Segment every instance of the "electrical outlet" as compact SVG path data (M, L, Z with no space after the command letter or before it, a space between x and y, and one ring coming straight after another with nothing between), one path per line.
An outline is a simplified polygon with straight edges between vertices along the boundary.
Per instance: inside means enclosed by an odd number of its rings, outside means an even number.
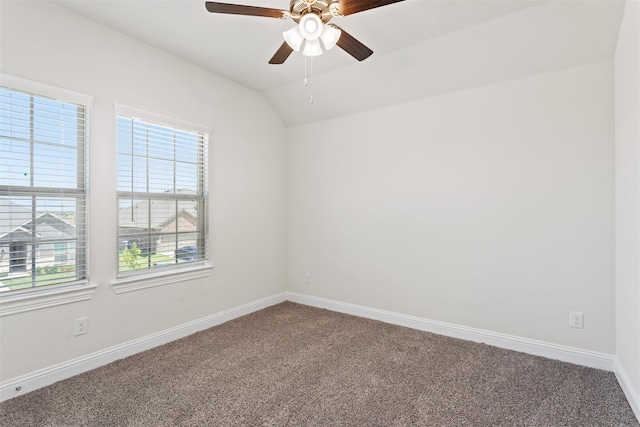
M579 312L570 312L570 319L569 326L574 328L578 328L582 329L583 327L583 313Z
M88 318L86 317L82 317L84 318L79 318L75 319L74 330L74 335L77 336L85 334L89 333L88 332Z
M311 274L309 273L305 273L304 278L304 283L308 285L312 284L311 283Z

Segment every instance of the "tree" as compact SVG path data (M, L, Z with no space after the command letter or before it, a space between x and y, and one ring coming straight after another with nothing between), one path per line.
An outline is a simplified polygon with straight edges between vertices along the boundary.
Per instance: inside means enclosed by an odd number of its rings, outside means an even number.
M136 269L140 267L138 260L141 253L140 249L135 242L132 242L131 247L126 248L123 252L123 258L124 262L128 265L130 269Z

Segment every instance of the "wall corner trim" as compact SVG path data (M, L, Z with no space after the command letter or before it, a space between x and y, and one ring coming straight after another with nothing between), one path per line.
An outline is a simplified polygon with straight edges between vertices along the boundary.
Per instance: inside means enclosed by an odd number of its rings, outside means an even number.
M628 401L631 408L640 423L640 396L639 392L635 388L631 380L628 376L623 366L620 362L616 357L614 365L614 373Z
M615 357L612 355L530 339L473 328L372 308L296 293L286 292L286 299L293 302L366 318L455 338L492 345L497 347L589 367L613 372Z
M112 362L167 343L254 312L285 301L285 292L257 300L159 332L114 346L80 357L42 369L0 383L0 402L21 395L102 366Z

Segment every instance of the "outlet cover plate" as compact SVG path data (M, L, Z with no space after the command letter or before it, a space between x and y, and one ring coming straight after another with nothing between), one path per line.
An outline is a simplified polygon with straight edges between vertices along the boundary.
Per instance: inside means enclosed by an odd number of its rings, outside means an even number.
M77 336L85 334L89 333L88 332L88 318L86 317L82 317L84 318L79 318L75 319L74 326L74 335Z
M569 325L570 327L582 329L583 327L583 313L579 312L570 312L570 320Z

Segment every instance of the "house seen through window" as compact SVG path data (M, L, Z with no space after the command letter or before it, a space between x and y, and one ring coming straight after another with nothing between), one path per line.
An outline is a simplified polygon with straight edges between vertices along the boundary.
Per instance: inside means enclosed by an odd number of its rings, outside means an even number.
M122 115L117 116L117 162L118 216L118 272L127 274L154 269L171 269L207 259L207 225L206 134Z
M86 164L88 107L45 97L0 86L0 292L84 280L87 274L86 243Z

